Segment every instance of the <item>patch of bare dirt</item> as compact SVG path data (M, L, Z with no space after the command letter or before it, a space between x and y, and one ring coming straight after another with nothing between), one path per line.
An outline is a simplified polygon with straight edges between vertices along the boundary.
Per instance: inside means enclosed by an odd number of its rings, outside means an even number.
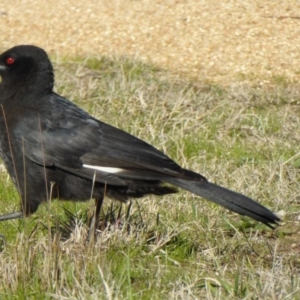
M255 80L264 83L274 76L283 76L289 80L298 81L300 76L300 1L248 0L231 1L207 0L166 0L162 1L152 0L113 0L109 1L89 0L84 1L72 0L50 0L46 1L30 0L0 0L0 49L4 50L17 44L35 44L44 48L51 54L60 56L93 55L128 55L145 61L150 60L161 67L199 79L212 81L222 84L226 84L236 81Z

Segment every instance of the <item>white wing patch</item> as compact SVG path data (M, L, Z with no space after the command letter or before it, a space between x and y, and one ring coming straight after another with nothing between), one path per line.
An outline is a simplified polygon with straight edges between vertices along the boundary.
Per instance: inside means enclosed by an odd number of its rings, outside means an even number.
M122 173L125 170L121 168L108 167L96 166L84 164L83 165L84 168L88 168L104 172L114 174Z

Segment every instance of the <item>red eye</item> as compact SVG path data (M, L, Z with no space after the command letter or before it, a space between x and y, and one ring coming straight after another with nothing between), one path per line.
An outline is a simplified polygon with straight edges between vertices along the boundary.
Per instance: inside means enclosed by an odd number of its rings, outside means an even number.
M11 57L9 57L6 59L6 63L9 65L12 65L15 61L15 59Z

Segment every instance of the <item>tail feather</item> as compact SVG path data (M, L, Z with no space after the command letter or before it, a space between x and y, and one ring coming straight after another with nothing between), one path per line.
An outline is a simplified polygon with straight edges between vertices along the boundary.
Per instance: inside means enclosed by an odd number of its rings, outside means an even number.
M222 187L204 180L201 177L201 181L180 179L176 178L172 178L169 182L170 183L218 204L228 209L241 215L245 215L250 217L265 224L271 228L275 228L271 224L277 224L280 220L277 216L268 209L251 199L243 195Z

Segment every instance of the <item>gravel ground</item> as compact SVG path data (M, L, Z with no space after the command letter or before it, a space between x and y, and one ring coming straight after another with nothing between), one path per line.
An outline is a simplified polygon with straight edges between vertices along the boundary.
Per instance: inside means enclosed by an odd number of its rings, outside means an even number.
M248 0L165 0L161 1L149 0L113 0L109 1L89 0L84 1L72 0L50 0L46 1L30 0L0 0L0 34L1 38L0 49L4 50L17 44L35 44L44 48L55 56L79 56L104 54L109 56L116 55L126 55L145 60L150 60L161 67L169 69L176 73L183 73L201 80L213 81L223 85L238 81L258 81L265 84L275 76L283 76L289 80L299 81L300 73L300 1Z

